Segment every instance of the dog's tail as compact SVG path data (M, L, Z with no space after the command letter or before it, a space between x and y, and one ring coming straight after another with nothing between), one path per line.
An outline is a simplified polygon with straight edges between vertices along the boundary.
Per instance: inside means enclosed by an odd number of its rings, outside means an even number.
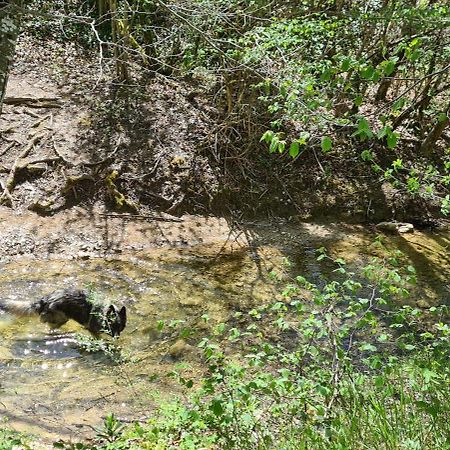
M38 305L35 303L31 303L17 300L9 299L2 299L0 302L0 309L8 313L20 316L27 316L36 314L38 311Z

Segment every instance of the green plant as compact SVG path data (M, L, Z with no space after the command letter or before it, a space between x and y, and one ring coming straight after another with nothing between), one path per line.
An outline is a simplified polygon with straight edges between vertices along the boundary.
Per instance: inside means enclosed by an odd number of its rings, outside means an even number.
M32 449L29 444L31 440L30 437L18 432L12 430L7 428L3 425L0 429L0 450L10 450L14 448L26 450Z
M104 355L108 357L113 363L120 364L126 362L127 358L124 354L121 347L117 343L116 341L107 341L103 339L95 338L85 334L76 334L76 342L80 349L88 353L94 354L99 353Z
M158 412L145 424L136 424L123 431L113 420L114 444L119 448L195 449L200 448L245 449L328 449L361 448L406 449L447 449L450 435L449 417L450 369L448 365L450 330L445 321L449 311L444 307L433 307L424 312L407 305L408 287L416 281L414 267L401 265L402 254L393 253L382 259L374 259L360 271L351 271L343 259L331 259L324 249L319 249L318 259L333 267L330 277L319 284L312 283L302 276L294 277L283 291L283 300L251 310L244 325L218 324L212 337L202 339L200 343L208 368L199 390L194 388L194 381L179 378L184 387L192 391L187 401L176 400L160 406Z
M106 416L104 422L103 427L97 430L97 436L100 440L104 440L108 442L113 442L119 439L120 436L125 427L115 416L114 414L110 414Z

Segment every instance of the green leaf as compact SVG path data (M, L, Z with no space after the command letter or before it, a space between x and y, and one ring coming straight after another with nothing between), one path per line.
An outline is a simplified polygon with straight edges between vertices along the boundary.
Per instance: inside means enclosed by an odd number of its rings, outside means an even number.
M269 150L270 153L274 153L278 148L279 140L277 136L273 136L273 137L270 143Z
M362 70L361 75L363 79L369 80L373 78L375 71L375 69L371 66L369 66Z
M369 139L373 137L373 134L370 128L368 121L363 117L362 117L358 120L357 131L351 135L353 136L357 136L362 140L369 138Z
M358 131L361 131L366 132L370 131L370 127L368 121L364 118L363 117L359 119L358 124Z
M384 74L385 76L389 76L395 71L396 61L392 60L388 60L383 63L384 69Z
M300 135L300 137L298 139L299 144L301 145L305 145L307 142L310 136L310 133L308 132L302 132Z
M403 348L406 350L411 351L417 348L415 347L417 346L410 344L405 344Z
M396 159L392 164L393 169L396 171L402 168L403 166L403 164L402 159Z
M381 75L380 71L376 70L375 70L371 78L371 80L377 82L381 79Z
M329 81L331 78L331 70L327 68L327 70L326 68L322 74L321 73L320 80L323 81Z
M392 149L396 147L398 140L398 134L394 132L390 132L387 136L387 145L389 149Z
M289 151L289 155L293 158L297 157L299 153L300 149L300 146L298 141L293 141L290 146Z
M347 72L348 71L350 67L351 61L349 58L347 58L343 60L341 65L341 69L343 72Z
M374 157L374 156L371 150L367 149L361 152L361 159L364 161L373 161Z
M263 141L269 144L272 140L274 136L274 132L271 130L267 130L262 136L260 140L260 142L264 142Z
M408 55L407 56L408 59L413 62L418 60L420 57L422 53L419 49L417 49L413 51Z
M361 95L357 95L355 99L354 98L354 102L355 106L360 107L363 102L363 97Z
M403 97L402 97L395 102L394 103L392 107L393 111L397 111L403 108L406 102L406 99Z
M381 139L386 136L390 128L386 126L382 128L377 132L377 136L380 140Z
M360 350L365 351L375 352L378 349L375 346L369 343L365 343L367 344L363 344L360 348Z
M449 119L448 118L447 114L441 112L438 116L438 122L440 122L440 123L444 122Z
M332 141L330 137L329 136L325 136L322 138L321 147L323 152L325 153L329 152L332 148Z
M224 409L220 400L216 399L214 399L211 404L211 409L216 416L220 416L223 415L224 411Z

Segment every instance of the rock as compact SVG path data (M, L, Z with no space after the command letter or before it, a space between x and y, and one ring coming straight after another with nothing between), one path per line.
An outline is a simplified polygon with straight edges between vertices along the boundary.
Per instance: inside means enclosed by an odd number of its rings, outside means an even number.
M376 228L381 231L389 232L394 233L401 233L399 234L412 232L414 231L414 227L413 225L409 223L395 222L380 222L380 223L376 225Z
M91 255L88 253L84 251L79 251L76 256L77 256L77 258L82 260L86 260L90 259Z
M430 304L425 300L423 299L421 299L416 302L417 307L418 307L422 309L426 309L430 308Z
M184 306L198 306L202 304L203 300L201 297L197 296L188 296L190 297L181 298L179 301L180 304Z
M407 233L412 232L414 231L414 227L412 224L408 223L404 223L400 225L399 224L398 231L400 233Z
M169 355L174 358L177 359L188 353L192 350L192 346L186 343L187 342L183 339L178 339L169 349Z

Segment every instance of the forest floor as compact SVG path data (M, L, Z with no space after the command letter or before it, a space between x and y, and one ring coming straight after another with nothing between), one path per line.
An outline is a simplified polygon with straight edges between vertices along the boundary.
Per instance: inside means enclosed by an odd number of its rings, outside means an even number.
M135 79L135 84L125 86L113 84L109 66L100 67L97 60L72 43L41 41L25 34L20 39L15 63L10 78L0 123L0 203L17 211L32 211L41 216L50 216L78 205L89 211L94 209L145 216L157 211L177 216L187 213L228 216L234 219L284 217L302 221L313 220L375 223L384 220L401 220L427 225L434 216L419 199L412 199L371 175L352 149L329 155L319 155L313 151L306 152L296 160L270 154L262 144L254 148L242 142L242 151L237 150L239 130L234 138L233 151L227 145L226 119L218 101L213 101L214 84L205 74L197 78L159 76Z

